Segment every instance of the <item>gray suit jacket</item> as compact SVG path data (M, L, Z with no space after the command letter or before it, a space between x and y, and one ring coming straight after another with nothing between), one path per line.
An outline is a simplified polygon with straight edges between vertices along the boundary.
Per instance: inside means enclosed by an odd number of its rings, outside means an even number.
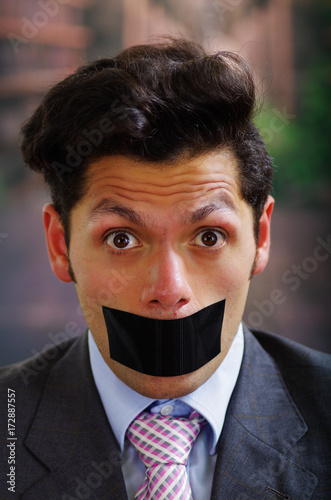
M331 449L330 438L331 416L331 357L276 336L245 329L245 352L239 378L229 406L223 430L218 445L218 453L211 498L222 500L282 499L301 500L331 499ZM24 363L20 363L0 370L0 413L1 417L0 454L0 499L48 500L122 500L127 499L120 463L118 446L108 422L92 377L88 356L87 340L85 335L73 342L64 343ZM7 429L7 405L8 389L15 390L16 401L15 440L10 439ZM9 457L14 450L16 482L15 493L8 491Z

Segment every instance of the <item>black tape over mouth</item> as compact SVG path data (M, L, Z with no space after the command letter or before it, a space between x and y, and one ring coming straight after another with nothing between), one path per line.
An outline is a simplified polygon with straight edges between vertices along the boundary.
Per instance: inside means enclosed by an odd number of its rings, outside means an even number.
M134 370L148 375L164 377L178 376L193 372L209 362L221 352L221 334L225 305L225 299L204 308L189 316L183 318L166 320L148 318L104 306L102 307L108 334L110 357L114 360Z

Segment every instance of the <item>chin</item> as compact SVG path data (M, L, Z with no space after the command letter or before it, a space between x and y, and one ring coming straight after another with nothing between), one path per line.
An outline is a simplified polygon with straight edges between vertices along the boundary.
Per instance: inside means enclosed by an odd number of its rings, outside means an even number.
M136 391L148 397L156 399L172 399L181 397L192 392L198 388L201 384L192 373L180 376L172 377L157 377L145 375L146 379L141 382L140 387L136 387Z
M113 361L111 368L118 378L132 389L144 396L155 399L170 399L182 397L194 391L209 379L219 365L216 358L199 369L193 372L179 376L169 377L161 377L148 375L138 372Z

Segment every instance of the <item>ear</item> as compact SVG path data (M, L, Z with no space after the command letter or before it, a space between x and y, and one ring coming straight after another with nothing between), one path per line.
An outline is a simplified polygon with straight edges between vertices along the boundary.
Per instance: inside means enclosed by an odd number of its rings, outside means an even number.
M269 195L265 204L259 223L259 239L257 247L256 261L253 275L254 274L258 274L262 272L266 266L268 261L269 256L270 244L270 229L271 215L273 210L274 204L274 199Z
M68 282L72 281L68 271L69 264L67 257L67 248L65 243L64 232L58 212L55 209L53 204L46 204L43 209L43 220L45 229L48 252L51 265L54 273L61 281Z

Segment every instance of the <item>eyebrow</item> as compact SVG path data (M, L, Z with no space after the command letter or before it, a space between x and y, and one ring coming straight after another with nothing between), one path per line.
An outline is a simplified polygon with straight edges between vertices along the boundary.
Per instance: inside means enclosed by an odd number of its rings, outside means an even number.
M95 221L104 215L116 215L121 217L127 220L136 225L141 226L145 226L143 219L139 213L134 210L119 203L113 201L109 199L102 199L93 209L90 214L88 218L91 222Z
M220 211L224 213L231 213L235 214L238 212L237 208L233 202L229 198L225 197L220 200L216 201L187 214L184 219L186 223L194 224L200 222L213 212L216 211Z
M147 227L148 225L146 219L136 211L122 204L107 198L100 201L92 210L88 218L89 221L94 222L104 215L116 215L127 220L133 224L142 227ZM206 205L191 212L186 213L183 218L183 224L195 224L203 220L214 211L221 211L224 213L232 213L236 214L238 210L233 201L227 197L222 197L222 198Z

